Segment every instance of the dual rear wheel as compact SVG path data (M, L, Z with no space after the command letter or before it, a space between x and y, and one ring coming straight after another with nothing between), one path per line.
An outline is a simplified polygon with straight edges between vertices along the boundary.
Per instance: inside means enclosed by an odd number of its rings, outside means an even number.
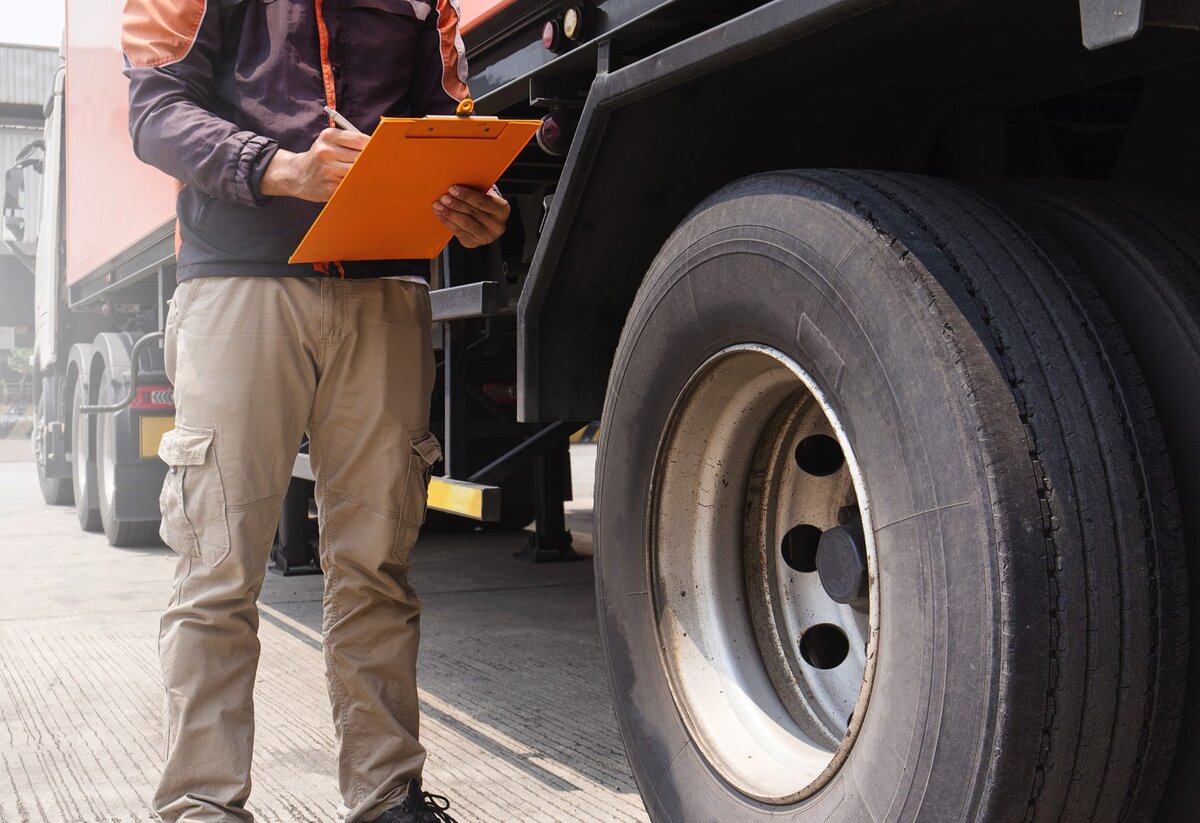
M731 185L700 205L667 242L641 286L617 351L605 407L606 428L597 467L597 584L614 700L635 775L654 820L1147 820L1188 802L1177 749L1188 663L1187 541L1175 475L1197 466L1164 408L1163 377L1144 363L1154 328L1131 333L1129 314L1076 250L1012 194L986 197L952 184L912 176L846 172L798 172L763 175ZM1176 377L1200 364L1193 350L1180 358Z
M71 494L80 528L89 532L104 532L109 544L116 547L130 547L152 545L158 542L158 520L132 519L127 513L131 505L142 512L141 519L157 508L157 488L162 479L135 466L136 477L129 474L132 461L119 448L116 416L111 413L84 414L82 408L93 404L81 370L75 370L69 385L66 406L69 416L68 436L71 471ZM94 404L108 406L121 400L120 391L104 373ZM90 362L90 349L78 359L83 363Z

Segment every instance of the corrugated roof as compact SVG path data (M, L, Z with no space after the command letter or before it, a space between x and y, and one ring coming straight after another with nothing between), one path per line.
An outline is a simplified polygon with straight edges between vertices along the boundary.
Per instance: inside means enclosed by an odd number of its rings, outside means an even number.
M40 107L45 103L51 91L54 76L60 61L58 48L6 44L0 43L0 104L35 105Z

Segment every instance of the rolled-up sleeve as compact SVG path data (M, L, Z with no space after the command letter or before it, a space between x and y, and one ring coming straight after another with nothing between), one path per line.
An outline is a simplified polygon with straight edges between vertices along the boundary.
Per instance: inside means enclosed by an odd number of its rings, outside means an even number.
M122 41L125 54L125 74L129 78L130 128L135 153L142 161L211 196L244 206L263 206L270 200L260 194L262 176L278 148L276 140L242 129L213 112L214 61L221 50L221 29L218 3L201 0L126 0L123 22Z

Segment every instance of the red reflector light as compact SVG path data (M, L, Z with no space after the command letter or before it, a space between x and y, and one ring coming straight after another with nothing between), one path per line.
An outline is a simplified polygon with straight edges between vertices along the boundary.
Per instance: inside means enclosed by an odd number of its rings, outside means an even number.
M517 389L515 383L489 383L483 385L482 390L485 395L494 403L498 405L514 405L517 401Z
M548 50L552 51L557 50L560 44L560 34L561 30L560 25L557 20L549 20L544 25L542 32L542 45Z
M140 410L174 410L174 394L172 386L141 386L138 390L130 408Z
M569 115L559 112L553 112L544 117L541 125L536 133L536 139L539 146L547 153L554 156L562 156L568 153L577 127L576 121Z

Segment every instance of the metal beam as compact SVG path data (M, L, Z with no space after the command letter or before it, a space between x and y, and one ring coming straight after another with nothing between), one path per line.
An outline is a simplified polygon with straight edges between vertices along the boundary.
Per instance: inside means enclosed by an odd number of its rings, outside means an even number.
M1132 39L1140 32L1143 22L1144 0L1080 0L1080 9L1083 43L1090 51Z
M311 466L310 456L306 453L298 453L295 460L292 475L294 477L309 480L315 482L316 478Z
M470 477L471 483L498 483L522 468L535 458L556 447L564 445L571 434L583 427L584 423L573 421L560 421L548 425L513 449L480 470Z
M428 508L486 522L499 521L501 509L501 491L499 487L454 480L442 477L435 477L430 480L428 495Z
M502 283L494 280L434 290L430 294L433 322L447 321L498 315L507 305L505 290Z

